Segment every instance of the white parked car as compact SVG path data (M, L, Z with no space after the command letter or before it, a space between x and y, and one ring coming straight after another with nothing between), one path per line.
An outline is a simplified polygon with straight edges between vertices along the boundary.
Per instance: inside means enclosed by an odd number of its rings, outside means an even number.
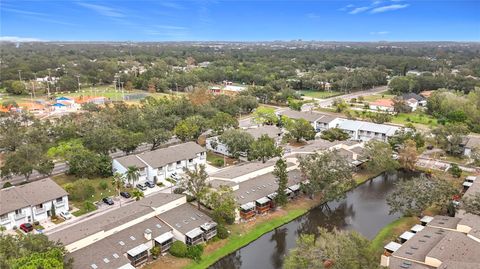
M72 218L72 214L71 213L67 211L64 211L62 212L58 215L61 215L59 216L66 220L68 220Z

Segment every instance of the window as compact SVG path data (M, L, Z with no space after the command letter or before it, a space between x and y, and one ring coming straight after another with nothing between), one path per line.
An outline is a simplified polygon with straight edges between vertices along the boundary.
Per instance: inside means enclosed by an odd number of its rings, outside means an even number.
M177 161L176 164L179 165L181 164L181 161Z
M17 209L16 211L15 209L15 214L18 215L22 214L23 213L22 209Z
M191 163L193 162L193 159L189 159L188 162Z
M43 204L39 204L34 207L37 209L42 209L43 208Z
M3 222L8 220L8 215L6 214L2 214L4 215L0 215L0 221L2 221Z
M56 202L59 203L63 202L63 198L61 197L59 198L58 199L57 197Z

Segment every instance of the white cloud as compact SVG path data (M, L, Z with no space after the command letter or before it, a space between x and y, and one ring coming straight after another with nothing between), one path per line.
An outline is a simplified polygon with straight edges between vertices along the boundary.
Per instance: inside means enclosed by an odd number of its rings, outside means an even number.
M397 10L405 8L409 6L409 4L396 4L392 5L384 6L376 8L375 8L370 11L370 13L374 14L378 13L382 13L384 12Z
M354 7L356 5L352 4L350 4L345 7L349 8Z
M18 42L42 42L45 41L37 38L27 37L9 36L0 36L0 41Z
M179 3L171 2L165 2L161 1L163 2L159 2L160 5L168 8L177 9L183 9L184 7L178 4Z
M305 16L307 16L307 18L312 19L319 19L320 17L321 16L315 13L309 13Z
M79 3L77 4L81 6L87 8L101 15L108 17L118 18L125 17L125 16L121 11L105 6L95 4L85 3Z
M40 16L44 16L47 14L36 12L24 10L21 10L12 8L2 7L2 11L5 11L20 14L27 15Z
M364 12L368 10L369 9L371 8L369 7L360 7L356 8L350 11L349 14L356 14Z
M174 30L185 30L188 28L180 26L166 25L156 25L153 27L161 29Z
M371 35L386 35L390 33L389 31L380 31L376 32L370 32Z

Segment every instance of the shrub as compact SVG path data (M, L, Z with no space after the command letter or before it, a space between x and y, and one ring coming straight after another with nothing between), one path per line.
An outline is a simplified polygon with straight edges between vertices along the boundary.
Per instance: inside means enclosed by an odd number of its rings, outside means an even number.
M457 164L452 164L449 170L452 175L457 178L460 178L462 174L462 170L460 168Z
M102 190L106 190L108 187L108 182L106 180L102 180L101 182L100 180L99 186Z
M196 261L197 261L201 260L201 257L203 253L204 248L203 245L202 245L198 244L200 245L190 246L187 249L186 257L187 257Z
M196 198L190 195L187 195L187 202L190 202L188 203L195 201L196 199Z
M13 185L9 182L7 182L3 184L3 188L8 188L12 186Z
M157 258L161 251L160 247L158 246L156 246L152 248L150 252L151 252L151 254L155 260Z
M187 253L187 245L184 243L180 241L174 241L169 250L169 253L173 256L181 258L186 257Z
M81 179L71 183L66 184L65 183L64 188L69 194L70 199L74 201L80 201L85 200L89 198L95 193L95 189L92 185L89 180L85 179Z
M213 161L213 165L218 167L222 167L224 164L224 160L222 159L216 159Z
M92 202L86 201L85 201L83 205L83 209L85 212L89 212L95 210L96 208L96 207Z
M175 189L174 189L173 193L177 194L181 194L186 190L180 187L179 187Z
M224 225L219 224L217 227L217 237L221 239L226 239L227 237L228 239L229 233L227 229Z

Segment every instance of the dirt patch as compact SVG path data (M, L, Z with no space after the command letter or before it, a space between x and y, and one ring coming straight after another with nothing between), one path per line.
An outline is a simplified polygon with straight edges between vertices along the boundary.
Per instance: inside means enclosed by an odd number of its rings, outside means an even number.
M183 268L189 264L192 261L186 258L178 258L174 257L169 254L166 255L161 257L160 256L157 260L151 261L153 262L149 264L142 268L149 269L163 269L167 268L172 269L179 269Z

